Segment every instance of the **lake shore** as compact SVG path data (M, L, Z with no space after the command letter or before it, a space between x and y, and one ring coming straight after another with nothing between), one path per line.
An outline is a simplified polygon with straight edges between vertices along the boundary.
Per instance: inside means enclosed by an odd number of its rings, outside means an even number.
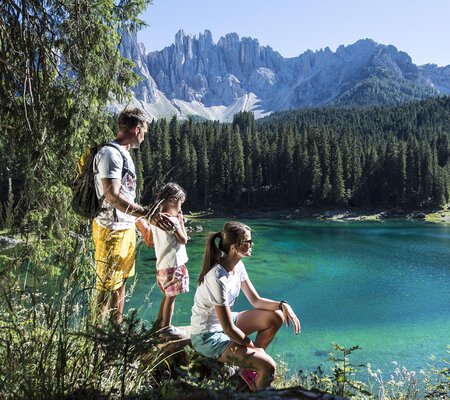
M450 223L450 209L448 207L438 210L414 210L392 209L388 210L384 209L380 209L374 210L349 208L323 209L312 209L304 208L271 210L267 209L255 210L257 209L221 210L211 210L188 213L189 216L194 219L213 218L254 219L287 219L291 220L304 219L311 219L341 221L377 221L401 219L420 220L428 222L443 223Z

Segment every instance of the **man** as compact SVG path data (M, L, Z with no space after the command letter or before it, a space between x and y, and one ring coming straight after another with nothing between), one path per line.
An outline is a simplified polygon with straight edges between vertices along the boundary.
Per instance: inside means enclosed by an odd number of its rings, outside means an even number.
M103 322L109 309L113 310L110 318L117 323L122 323L125 294L125 285L127 278L134 275L136 237L135 230L135 224L144 231L149 228L145 219L149 211L135 203L136 178L135 167L129 152L131 148L138 148L144 139L148 129L146 118L142 110L137 108L123 110L118 118L118 131L115 141L111 142L114 146L103 146L96 155L94 161L95 185L98 198L104 195L103 210L93 221L93 238L95 246L95 257L97 276L96 287L98 291L97 303L100 316L99 322ZM150 222L164 230L173 229L173 224L165 214L156 213Z

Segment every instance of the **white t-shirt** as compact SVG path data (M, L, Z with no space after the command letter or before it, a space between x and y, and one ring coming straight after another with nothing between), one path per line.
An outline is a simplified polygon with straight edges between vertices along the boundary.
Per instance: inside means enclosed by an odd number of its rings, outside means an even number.
M214 265L210 271L206 274L203 282L197 288L194 299L194 304L192 308L191 325L191 334L222 331L223 329L218 318L215 308L216 305L233 307L236 299L240 292L242 282L249 279L244 264L240 260L232 273L228 273L222 265L218 264Z
M176 267L185 264L188 260L188 258L185 245L179 243L173 232L167 232L153 225L149 225L152 231L154 243L156 258L157 258L156 267L159 270L170 267ZM174 224L177 230L179 228L180 224L177 217L170 216L170 219Z
M128 199L133 202L135 201L136 181L136 176L134 163L128 151L122 150L109 146L104 146L99 150L94 159L95 187L99 199L103 194L102 178L119 179L122 181L121 192ZM108 229L115 230L121 230L131 228L135 223L135 217L131 215L122 212L110 206L105 199L101 205L105 210L100 213L95 219L98 224ZM133 175L126 172L122 179L123 158L119 151L125 156L127 160L128 168Z

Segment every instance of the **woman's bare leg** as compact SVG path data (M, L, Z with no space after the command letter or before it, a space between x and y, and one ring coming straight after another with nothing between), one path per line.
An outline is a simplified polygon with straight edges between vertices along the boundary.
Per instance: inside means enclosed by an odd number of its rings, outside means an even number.
M276 365L273 359L261 348L250 348L234 343L232 343L219 358L219 361L228 363L253 370L257 373L255 381L255 386L257 390L270 386L275 374Z
M265 349L270 343L282 325L284 320L282 312L278 310L274 311L255 309L244 311L239 313L236 323L236 325L247 335L257 331L257 335L255 341L255 346Z

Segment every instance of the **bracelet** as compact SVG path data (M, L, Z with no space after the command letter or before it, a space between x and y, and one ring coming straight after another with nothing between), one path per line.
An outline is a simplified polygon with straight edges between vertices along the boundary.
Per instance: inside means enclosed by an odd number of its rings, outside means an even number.
M282 311L283 311L283 309L282 305L284 304L288 304L288 302L283 300L281 300L278 306L278 309Z

